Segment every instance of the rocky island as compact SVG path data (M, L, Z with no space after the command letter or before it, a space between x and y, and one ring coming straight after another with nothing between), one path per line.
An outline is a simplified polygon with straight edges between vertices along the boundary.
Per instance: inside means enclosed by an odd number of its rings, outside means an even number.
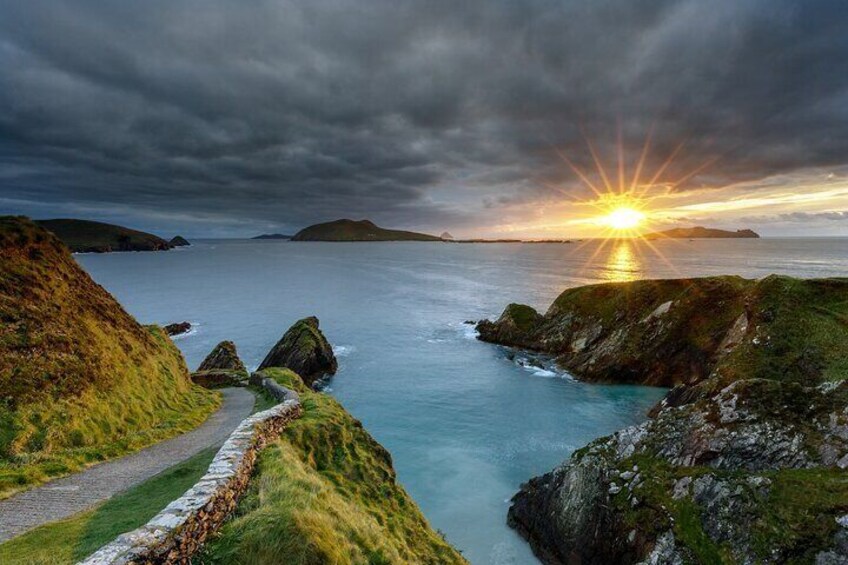
M313 225L303 229L292 237L292 241L353 241L357 242L372 241L443 241L441 238L426 234L408 231L384 229L367 220L356 221L347 219L341 219L335 221Z
M263 234L255 236L250 239L257 240L290 240L294 236L277 233L271 233L269 234Z
M724 230L698 226L689 228L675 228L659 232L651 233L644 236L647 239L720 239L724 238L739 239L743 239L760 238L759 234L749 229L742 229L734 231Z
M52 219L36 221L39 225L56 235L72 252L88 253L93 252L98 253L124 251L156 251L172 249L173 245L160 237L144 232L106 223L75 219Z
M565 290L543 315L528 306L511 304L497 321L477 324L481 340L548 353L578 378L598 382L629 382L673 387L646 422L588 444L549 474L529 480L514 497L507 518L545 563L845 563L848 558L848 381L848 279L803 280L773 276L756 281L730 277L604 284Z

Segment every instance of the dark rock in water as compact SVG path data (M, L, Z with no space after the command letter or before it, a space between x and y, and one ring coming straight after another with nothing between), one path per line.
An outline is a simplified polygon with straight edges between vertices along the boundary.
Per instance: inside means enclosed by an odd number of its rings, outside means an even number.
M192 327L190 323L186 321L182 322L169 324L163 328L169 336L173 336L180 335L186 333L191 330Z
M337 361L333 353L331 346L319 328L319 320L315 317L310 317L298 321L286 332L265 358L259 366L259 370L271 367L282 367L290 369L299 375L307 385L312 386L318 379L328 374L335 374L337 367Z
M203 361L196 372L192 374L192 380L196 383L206 387L225 386L243 386L249 378L248 372L238 356L235 344L230 341L221 341Z
M198 368L198 371L203 371L216 369L220 369L240 371L247 373L246 369L242 362L238 356L235 344L231 341L221 341L203 361Z
M529 306L514 303L508 305L498 320L494 323L484 319L478 323L476 328L479 334L480 340L535 349L539 348L534 342L536 329L543 318L536 310Z
M172 247L191 246L190 242L181 236L177 235L168 242Z
M474 320L467 320L463 322L465 323L463 324L470 325L476 325L477 322Z

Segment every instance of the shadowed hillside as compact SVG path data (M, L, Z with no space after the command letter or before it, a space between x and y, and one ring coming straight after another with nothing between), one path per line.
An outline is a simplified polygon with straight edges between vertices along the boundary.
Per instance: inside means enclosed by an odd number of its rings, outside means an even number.
M410 231L394 230L385 229L377 226L369 220L356 221L347 219L341 219L308 227L300 231L292 237L292 241L443 241L439 237Z
M106 223L74 219L54 219L52 220L42 220L35 222L52 232L74 252L152 251L171 249L174 245L163 239L148 233ZM187 241L177 245L188 245Z
M105 458L115 456L189 429L202 421L219 402L216 395L191 384L182 356L161 328L141 326L77 265L65 246L54 235L23 217L4 217L0 219L0 394L0 495Z

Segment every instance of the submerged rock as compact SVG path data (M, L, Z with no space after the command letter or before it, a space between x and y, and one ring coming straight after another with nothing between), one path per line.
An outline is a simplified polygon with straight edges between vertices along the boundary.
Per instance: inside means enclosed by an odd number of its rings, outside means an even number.
M243 363L238 356L235 344L231 341L221 341L203 361L198 368L192 375L192 380L196 383L206 387L225 386L244 386L249 378L249 374Z
M184 334L190 331L192 327L190 322L185 321L183 322L169 324L164 327L165 332L170 336L174 336Z
M310 386L325 375L335 374L338 365L330 344L319 328L319 320L315 317L309 317L298 321L288 330L271 350L259 366L259 370L272 367L281 367L290 369L299 375Z

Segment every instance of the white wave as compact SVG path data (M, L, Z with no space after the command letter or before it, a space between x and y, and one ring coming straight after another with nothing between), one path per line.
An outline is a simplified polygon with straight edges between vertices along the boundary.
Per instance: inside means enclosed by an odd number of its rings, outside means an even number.
M193 322L188 322L191 324L191 328L186 332L174 336L170 336L172 341L180 340L193 335L197 334L201 324Z
M356 350L355 346L349 345L336 345L332 347L333 352L336 357L344 357L348 356Z

